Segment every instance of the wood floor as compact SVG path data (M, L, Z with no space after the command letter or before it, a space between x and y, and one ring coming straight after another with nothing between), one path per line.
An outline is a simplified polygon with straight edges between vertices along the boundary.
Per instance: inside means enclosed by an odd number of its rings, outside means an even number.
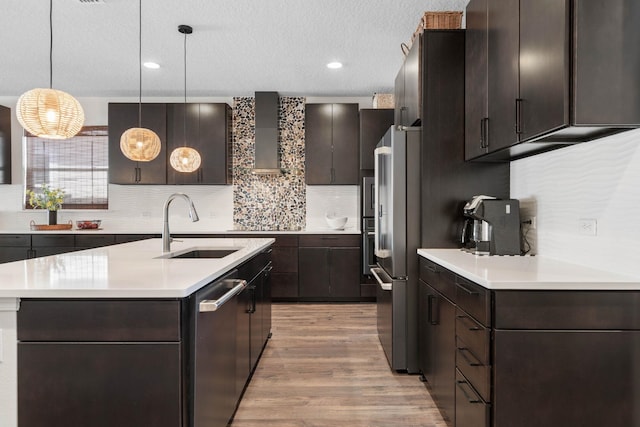
M319 426L391 426L396 427L409 426L442 427L446 426L427 391L417 375L397 374L390 370L377 336L375 304L273 304L273 333L233 420L231 427L276 426L280 427Z

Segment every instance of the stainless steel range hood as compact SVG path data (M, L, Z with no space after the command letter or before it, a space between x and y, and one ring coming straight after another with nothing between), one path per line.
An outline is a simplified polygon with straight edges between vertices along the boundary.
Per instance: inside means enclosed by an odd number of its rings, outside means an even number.
M253 173L255 174L268 175L281 174L280 161L279 136L278 126L279 122L279 97L277 92L255 92L255 159Z

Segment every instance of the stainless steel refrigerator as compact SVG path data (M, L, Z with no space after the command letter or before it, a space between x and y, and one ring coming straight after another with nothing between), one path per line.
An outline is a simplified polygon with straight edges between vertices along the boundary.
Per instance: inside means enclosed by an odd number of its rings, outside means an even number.
M378 283L377 290L377 322L379 338L392 370L418 372L417 352L417 294L418 268L417 249L420 244L420 155L421 133L420 127L404 127L402 131L392 126L386 133L375 150L375 253L377 260L377 266L371 270Z

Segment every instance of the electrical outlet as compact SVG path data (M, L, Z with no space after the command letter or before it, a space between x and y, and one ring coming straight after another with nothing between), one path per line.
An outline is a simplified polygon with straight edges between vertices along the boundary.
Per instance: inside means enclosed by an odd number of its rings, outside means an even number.
M525 230L527 226L529 230L538 228L537 227L537 217L534 216L530 217L524 217L522 221L523 224L525 224Z
M597 236L597 219L592 219L586 218L584 219L579 219L578 226L579 230L579 234L587 236Z

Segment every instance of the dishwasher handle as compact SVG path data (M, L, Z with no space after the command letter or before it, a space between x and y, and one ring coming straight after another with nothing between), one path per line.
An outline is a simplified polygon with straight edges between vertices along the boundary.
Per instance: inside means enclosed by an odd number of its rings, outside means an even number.
M204 300L199 303L199 312L210 312L218 310L219 308L235 296L244 290L247 285L246 280L242 279L229 279L222 282L230 282L234 284L233 288L232 288L221 297L215 300Z

